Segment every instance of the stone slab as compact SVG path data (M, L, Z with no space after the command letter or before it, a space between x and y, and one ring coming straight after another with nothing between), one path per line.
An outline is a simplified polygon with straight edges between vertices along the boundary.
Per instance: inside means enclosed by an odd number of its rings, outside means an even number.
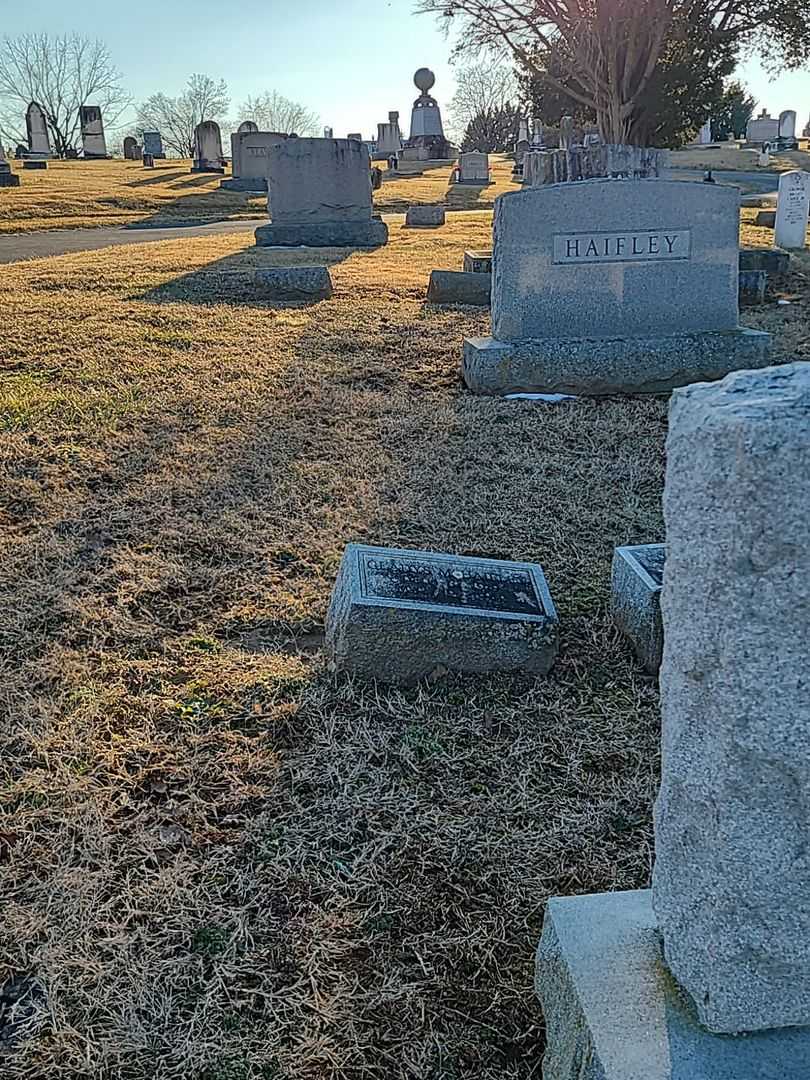
M475 306L490 306L492 275L487 273L475 273L460 271L432 270L426 300L435 304L455 304Z
M407 211L405 224L409 227L432 227L443 226L446 220L445 209L443 205L434 205L416 204L409 207Z
M0 171L0 187L15 188L20 186L20 177L10 171L8 172Z
M543 1080L807 1080L810 1057L810 1028L795 1028L734 1037L713 1035L700 1026L691 1005L664 967L659 934L648 890L550 899L536 964L536 990L543 1004L547 1033L547 1048L543 1066Z
M757 227L764 227L772 229L775 228L776 218L776 210L762 210L757 213L754 223Z
M790 266L790 253L773 249L751 248L740 249L739 264L740 272L758 270L765 271L770 278L778 278L783 277L788 273Z
M190 169L190 172L194 174L202 174L225 175L225 168L220 166L212 166L208 165L204 166L200 165L201 166L195 166Z
M540 565L466 557L437 553L349 544L344 554L326 620L326 643L337 669L363 677L408 686L440 670L479 674L494 672L520 672L531 675L545 675L553 664L558 648L558 618Z
M47 170L48 166L48 162L45 160L29 159L24 159L22 165L23 169L30 170Z
M739 301L741 306L756 306L764 303L768 277L767 273L763 270L741 270L739 277Z
M660 667L663 648L663 632L660 603L666 549L664 544L648 544L615 548L612 570L612 614L615 623L631 644L645 671L650 674L657 674Z
M262 194L266 194L268 189L268 182L266 178L254 177L231 177L221 181L220 186L221 190Z
M271 224L259 227L255 234L257 246L353 247L377 247L386 244L388 239L388 227L382 220L372 219L367 221L326 222L318 223Z
M491 250L469 250L464 252L463 263L463 270L466 272L491 274L493 253Z
M281 300L300 300L329 299L333 294L332 282L328 268L324 266L315 266L281 267L261 268L255 271L254 280L257 286L270 297Z
M737 369L765 367L769 362L771 336L763 332L740 328L732 331L653 338L636 338L611 340L555 339L508 343L490 338L465 339L462 369L465 384L475 393L491 395L514 393L565 393L587 395L664 393L690 383L718 379Z
M719 383L691 385L675 392L670 404L664 508L667 542L667 565L662 598L664 653L660 680L662 716L662 781L655 809L656 843L653 894L668 966L695 1003L702 1024L717 1034L810 1024L810 634L810 540L806 523L810 504L810 362L794 362L757 371L738 371Z

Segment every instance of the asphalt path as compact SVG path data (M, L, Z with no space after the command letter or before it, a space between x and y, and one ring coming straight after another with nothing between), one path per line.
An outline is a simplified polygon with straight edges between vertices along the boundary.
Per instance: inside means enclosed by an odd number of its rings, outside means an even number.
M253 231L259 226L267 223L267 217L213 223L156 227L137 224L122 227L66 230L51 230L33 233L20 233L0 235L0 264L9 263L119 246ZM776 190L779 174L774 172L714 171L714 178L719 183L739 186L745 194L764 194ZM670 174L671 178L681 180L698 180L703 178L705 169L673 169ZM473 211L449 211L453 213L478 212Z

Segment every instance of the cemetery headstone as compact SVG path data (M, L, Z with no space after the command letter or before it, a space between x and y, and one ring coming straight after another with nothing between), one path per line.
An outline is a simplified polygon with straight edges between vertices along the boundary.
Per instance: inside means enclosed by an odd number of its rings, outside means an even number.
M253 192L266 192L268 188L268 155L270 148L284 141L289 136L276 132L262 132L250 129L231 134L232 177L223 180L220 185L222 189Z
M810 496L810 365L800 362L758 371L737 371L718 384L696 384L674 392L670 407L665 498L667 561L663 595L664 657L661 674L663 777L656 807L654 889L551 899L537 956L536 985L545 1013L547 1045L543 1076L558 1080L804 1080L810 1058L810 919L807 842L810 826L807 777L810 766L810 642L806 631L810 600L810 548L805 519Z
M101 109L97 106L89 105L82 105L79 110L79 114L83 152L83 157L90 160L106 159L108 156Z
M774 243L778 247L788 249L801 249L806 246L807 240L808 217L810 216L810 173L800 170L792 170L781 174L779 179L777 207L775 219Z
M26 113L26 122L28 141L28 154L35 159L46 160L52 156L49 131L44 111L37 102L31 102Z
M142 159L143 167L146 168L150 168L150 169L155 167L155 158L150 154L144 153Z
M150 155L154 160L163 159L166 157L163 147L161 132L152 130L154 131L143 131L143 151L144 155Z
M473 151L460 154L459 158L457 182L461 184L470 184L480 186L490 184L489 159L486 153Z
M256 133L260 130L258 126L252 119L241 122L237 129L237 134L249 134Z
M11 167L7 160L4 148L0 141L0 188L20 187L20 178L12 172Z
M333 130L332 126L325 126L323 130L323 137L328 139L332 139L334 137Z
M696 142L700 145L707 145L712 143L712 123L710 119L703 124L698 133Z
M796 130L797 114L795 110L784 110L779 117L779 129L778 138L781 149L798 149L798 144L796 138Z
M123 152L125 160L138 161L142 159L143 153L142 148L134 137L128 136L123 141Z
M759 116L748 121L746 132L746 141L754 144L773 143L778 139L780 123L778 118L772 118L767 111L763 110Z
M757 306L763 304L765 300L768 276L764 270L741 270L739 277L739 296L740 306Z
M735 188L690 181L595 180L527 188L500 196L495 203L492 308L492 337L465 340L463 374L468 387L478 393L557 392L576 394L659 393L695 380L719 378L734 369L766 365L771 336L739 326L738 303L739 195Z
M412 106L409 146L425 148L428 158L445 159L450 155L450 147L444 133L440 108L436 100L429 92L435 84L435 75L429 68L419 68L414 75L414 83L421 93Z
M194 138L194 155L191 173L205 173L224 174L221 134L219 126L215 121L204 121L195 127Z
M489 306L491 298L492 277L490 273L446 270L432 270L427 291L428 302L439 305Z
M558 644L558 620L542 569L534 564L350 544L344 554L326 620L326 643L338 671L408 686L440 670L473 673L514 671L534 675L546 675L555 660Z
M384 159L393 154L397 154L402 148L402 135L399 125L399 113L391 110L387 123L379 123L378 128L376 154L380 160Z
M463 261L463 270L467 272L492 274L492 250L469 250L464 252Z
M408 208L405 223L407 227L431 227L444 226L446 218L444 205L415 204Z
M282 300L308 300L329 299L334 293L329 269L324 266L297 266L295 267L269 267L256 270L254 279L257 286L271 298Z
M660 605L666 550L663 543L620 547L615 549L612 570L612 614L615 623L631 644L646 672L656 674L660 668L663 646L663 631Z
M256 230L256 241L259 246L300 246L372 247L387 243L388 227L373 213L372 192L368 153L362 144L351 140L327 140L315 138L290 138L268 149L269 207L273 222Z
M560 123L560 128L559 147L563 150L569 150L574 144L574 119L570 116L562 116Z

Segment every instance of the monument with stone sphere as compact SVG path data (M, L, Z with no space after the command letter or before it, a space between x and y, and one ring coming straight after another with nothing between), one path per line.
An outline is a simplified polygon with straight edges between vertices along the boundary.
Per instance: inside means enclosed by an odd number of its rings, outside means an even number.
M409 147L427 149L431 159L440 159L452 157L452 150L444 134L440 108L437 102L428 92L435 85L435 75L429 68L419 68L414 75L414 82L421 95L415 100L412 108Z

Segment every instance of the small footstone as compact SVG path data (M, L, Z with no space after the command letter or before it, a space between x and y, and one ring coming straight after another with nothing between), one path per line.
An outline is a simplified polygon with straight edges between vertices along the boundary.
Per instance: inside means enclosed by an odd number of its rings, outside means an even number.
M776 216L776 210L761 210L756 216L754 224L760 227L775 228Z
M47 170L48 166L48 162L45 160L27 159L23 161L23 169L28 170Z
M547 1049L543 1064L543 1080L807 1080L810 1057L810 1027L772 1030L734 1037L712 1035L699 1024L694 1010L666 969L661 953L660 937L648 890L551 899L548 904L536 969L536 990L542 1002L547 1031Z
M663 646L663 634L660 601L665 560L665 545L660 544L619 547L615 550L612 573L612 610L615 623L631 644L645 670L650 674L656 674L660 668Z
M761 270L766 272L770 278L780 278L788 273L790 265L790 256L788 252L771 249L755 248L741 248L739 256L739 266L740 272Z
M337 669L363 678L410 686L439 669L474 674L509 671L544 676L553 664L558 648L558 618L540 565L350 544L344 554L326 620L326 643Z
M469 250L464 252L463 263L463 270L466 272L492 274L492 262L493 252L490 250Z
M492 275L487 273L472 273L461 271L432 270L426 300L435 304L455 304L475 306L490 306Z
M256 270L254 279L257 286L261 287L262 291L271 298L282 300L298 300L329 299L333 294L332 282L328 268L323 266L300 267L264 268Z
M444 225L446 220L445 209L442 205L421 205L417 204L408 208L405 223L407 227L435 227Z
M15 188L20 186L20 177L13 173L0 171L0 187Z

